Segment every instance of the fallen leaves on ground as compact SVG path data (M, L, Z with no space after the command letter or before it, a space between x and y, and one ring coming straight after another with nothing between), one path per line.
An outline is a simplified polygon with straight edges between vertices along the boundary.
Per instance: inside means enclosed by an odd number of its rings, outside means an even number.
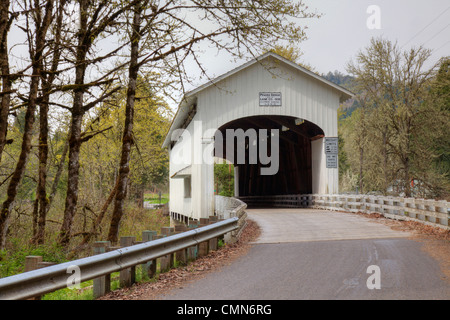
M221 267L232 262L247 252L251 242L255 240L260 235L260 227L252 220L247 218L247 224L241 234L238 241L232 244L227 244L215 251L210 252L207 256L201 257L185 266L181 266L170 270L164 273L160 273L157 280L151 282L136 284L129 288L118 289L98 299L99 300L152 300L157 299L162 295L173 289L181 288L189 282L199 278L214 270L218 270Z
M375 219L389 226L394 229L413 233L417 236L422 237L427 237L431 239L438 240L446 240L450 241L450 230L440 227L436 226L428 225L422 222L416 221L396 220L385 218L382 214L376 213L369 213L358 212L355 214L361 215L368 218Z

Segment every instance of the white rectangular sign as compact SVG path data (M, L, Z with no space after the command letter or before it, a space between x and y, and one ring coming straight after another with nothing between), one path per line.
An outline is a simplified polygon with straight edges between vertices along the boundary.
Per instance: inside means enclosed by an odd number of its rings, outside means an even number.
M338 138L336 137L326 137L325 140L325 153L328 154L338 154Z
M260 92L259 95L259 106L274 106L281 107L282 105L282 96L281 92Z
M338 168L338 155L336 154L326 154L326 167L329 168Z

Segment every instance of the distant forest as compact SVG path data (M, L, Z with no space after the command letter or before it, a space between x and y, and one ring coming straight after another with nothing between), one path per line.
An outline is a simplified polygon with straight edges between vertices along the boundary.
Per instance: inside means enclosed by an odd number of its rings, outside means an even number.
M352 91L355 85L355 77L350 75L346 75L336 70L333 72L328 72L327 74L323 74L322 77L340 86ZM358 101L354 99L350 99L350 100L346 102L343 106L343 113L341 116L341 120L351 115L353 111L359 107Z

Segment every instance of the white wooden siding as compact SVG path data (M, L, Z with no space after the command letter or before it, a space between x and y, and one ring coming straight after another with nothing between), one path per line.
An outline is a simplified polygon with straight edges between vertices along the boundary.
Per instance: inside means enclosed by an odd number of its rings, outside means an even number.
M214 172L213 165L207 164L200 164L194 161L195 154L203 156L203 151L206 145L202 143L202 138L212 138L214 131L231 121L241 118L262 115L282 115L305 119L319 126L328 137L338 137L337 110L339 106L342 93L336 87L319 80L299 69L268 56L262 63L257 62L226 77L214 85L208 86L196 92L197 112L193 120L187 128L193 141L183 140L175 145L171 151L170 170L171 176L188 165L191 165L192 198L188 199L184 198L183 179L170 179L170 210L196 219L214 214ZM314 193L338 193L338 169L327 169L325 159L323 144L323 138L312 142L312 185ZM282 92L282 107L259 107L259 92ZM188 163L176 164L173 160L173 155L191 141L192 156ZM196 120L201 124L201 134L194 134ZM204 132L209 129L214 129L205 137Z

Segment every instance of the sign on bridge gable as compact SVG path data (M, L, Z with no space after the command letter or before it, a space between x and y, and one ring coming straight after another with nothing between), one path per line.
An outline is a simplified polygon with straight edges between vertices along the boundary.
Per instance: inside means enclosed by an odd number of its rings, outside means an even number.
M259 106L272 106L281 107L282 105L282 96L281 92L260 92L259 95Z

